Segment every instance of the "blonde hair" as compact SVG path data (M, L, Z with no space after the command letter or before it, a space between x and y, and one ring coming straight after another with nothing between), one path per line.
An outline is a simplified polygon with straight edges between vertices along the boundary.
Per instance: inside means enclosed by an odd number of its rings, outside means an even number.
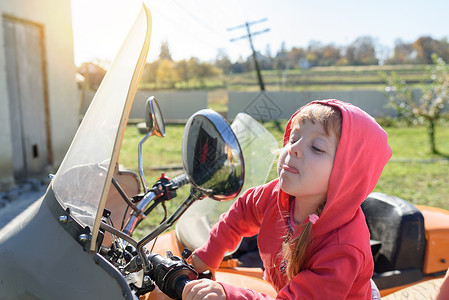
M282 245L282 249L283 257L286 263L286 274L289 280L305 269L306 263L310 255L310 246L313 241L312 223L309 221L304 226L303 230L298 237L291 240L285 239ZM314 103L303 107L298 114L293 117L291 124L291 128L308 120L314 124L317 122L322 125L327 135L335 135L338 141L340 139L342 118L341 113L339 109L328 105L318 103ZM326 203L322 203L315 213L319 217Z
M327 135L333 134L339 139L341 132L341 113L339 109L335 107L323 104L317 103L313 103L302 108L293 118L291 124L291 128L298 124L302 123L306 120L308 120L314 124L317 122L322 125Z

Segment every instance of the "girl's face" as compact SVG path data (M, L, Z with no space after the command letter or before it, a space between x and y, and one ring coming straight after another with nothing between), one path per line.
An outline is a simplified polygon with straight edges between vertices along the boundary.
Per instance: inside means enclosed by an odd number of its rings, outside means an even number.
M337 137L333 134L327 135L322 125L317 122L313 123L305 119L304 123L298 124L293 127L291 132L289 141L282 150L278 161L277 170L280 182L280 186L283 191L303 201L311 200L315 202L324 203L327 193L329 180L338 143Z

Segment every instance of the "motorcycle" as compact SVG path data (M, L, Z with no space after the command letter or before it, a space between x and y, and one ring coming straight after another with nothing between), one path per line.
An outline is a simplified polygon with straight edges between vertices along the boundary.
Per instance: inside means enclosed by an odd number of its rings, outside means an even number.
M231 126L218 114L208 109L197 112L186 123L182 146L183 173L173 178L163 175L151 186L147 185L143 169L143 144L152 137L165 135L165 125L157 100L152 96L146 103L146 134L138 145L138 174L121 169L118 164L120 149L130 109L146 59L151 33L151 13L144 5L116 58L110 67L87 112L57 173L53 176L45 194L0 230L0 299L171 299L180 299L185 284L190 280L213 277L210 273L199 274L187 261L191 251L204 243L211 227L229 207L242 189L265 182L274 159L271 148L276 148L277 142L259 123L247 115L239 114ZM382 194L374 193L364 202L363 207L373 240L372 245L375 268L374 280L385 295L396 289L442 275L449 265L449 211L422 206L416 207L401 199ZM275 297L276 293L272 286L263 280L263 272L257 259L247 259L258 250L250 244L254 239L243 240L237 251L228 253L214 276L216 280L256 290ZM135 240L132 235L145 217L155 213L155 208L177 197L177 190L184 185L190 185L190 192L173 213L143 238ZM175 224L175 230L166 231Z

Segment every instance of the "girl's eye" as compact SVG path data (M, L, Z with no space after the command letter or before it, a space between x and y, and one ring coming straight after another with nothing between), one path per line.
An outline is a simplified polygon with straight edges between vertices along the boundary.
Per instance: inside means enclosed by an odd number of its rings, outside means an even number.
M317 153L324 153L324 151L319 148L315 146L312 146L312 150Z
M297 138L290 138L289 143L292 144L296 143L299 139Z

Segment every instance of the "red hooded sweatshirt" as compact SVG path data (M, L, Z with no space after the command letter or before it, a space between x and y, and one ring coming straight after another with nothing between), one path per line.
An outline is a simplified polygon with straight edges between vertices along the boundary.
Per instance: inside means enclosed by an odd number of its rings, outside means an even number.
M373 273L373 263L368 230L360 205L372 191L392 153L387 141L387 134L372 117L357 107L337 100L312 101L339 108L342 114L342 130L329 181L326 204L318 220L312 227L314 240L310 248L311 254L303 270L290 281L280 269L282 258L282 243L286 236L289 211L289 195L280 190L278 178L266 184L247 190L233 205L228 212L222 215L219 222L211 229L209 241L205 245L195 251L200 258L211 267L218 268L225 252L234 249L238 244L242 236L251 236L258 233L258 246L265 270L265 279L271 283L278 293L277 298L282 299L371 299L371 288L370 279ZM268 299L267 295L250 290L221 283L225 290L228 299ZM288 142L291 130L290 119L284 137L284 145ZM292 237L298 237L304 226L297 226Z

